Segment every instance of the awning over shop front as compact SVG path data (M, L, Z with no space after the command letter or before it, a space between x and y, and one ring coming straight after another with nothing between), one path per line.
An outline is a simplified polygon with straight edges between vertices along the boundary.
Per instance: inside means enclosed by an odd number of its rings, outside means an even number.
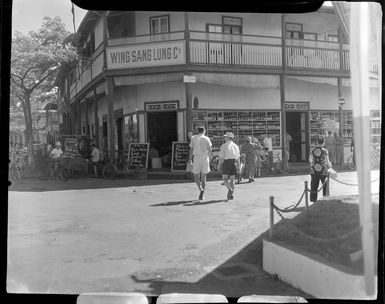
M122 76L114 77L114 82L115 86L128 86L144 84L156 83L171 82L181 82L183 79L183 73L167 73L167 74L145 75Z
M209 73L192 73L196 78L197 82L217 85L238 87L253 88L279 88L280 85L279 76L267 75L251 75L231 74Z
M203 83L216 85L237 87L254 88L279 88L279 76L267 75L248 75L232 74L210 73L192 73L196 80L196 83ZM171 82L182 82L184 74L182 73L166 73L168 74L146 75L122 76L114 77L114 84L117 86L125 86L145 84Z

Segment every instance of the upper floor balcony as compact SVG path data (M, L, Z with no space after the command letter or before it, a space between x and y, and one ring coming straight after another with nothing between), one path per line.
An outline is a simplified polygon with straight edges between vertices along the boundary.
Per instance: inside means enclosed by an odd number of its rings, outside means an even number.
M349 77L350 68L349 45L336 42L299 39L285 39L283 42L282 37L255 35L241 35L218 33L211 33L200 31L177 31L154 35L141 35L127 38L109 39L107 49L103 50L103 43L93 54L90 62L80 67L81 72L70 88L70 100L75 96L93 79L102 73L104 64L104 50L106 54L106 71L127 70L138 68L167 67L175 65L205 66L215 67L258 68L271 69L279 72L284 70L298 74L311 72L315 75L323 73L331 77L337 72L344 74ZM369 65L370 73L378 74L378 62L372 61Z

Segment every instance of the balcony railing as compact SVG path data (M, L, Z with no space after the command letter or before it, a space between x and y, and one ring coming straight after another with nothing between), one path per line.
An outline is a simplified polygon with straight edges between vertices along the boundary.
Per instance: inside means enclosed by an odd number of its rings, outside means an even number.
M171 41L187 41L187 51L186 58L188 63L195 65L246 67L278 68L283 66L282 57L282 37L255 35L241 35L218 33L210 33L199 31L177 31L153 35L143 35L113 39L109 39L107 47L131 46ZM349 45L326 41L322 41L291 39L285 39L285 63L287 68L293 70L350 71ZM103 44L101 44L95 52L91 61L83 70L79 66L80 75L75 83L71 85L70 94L71 99L77 94L91 81L103 71ZM378 74L378 62L369 62L370 72Z
M103 67L103 51L101 52L97 50L95 53L96 55L92 56L89 61L86 61L84 68L79 64L76 68L77 72L80 74L76 81L70 86L70 91L69 93L71 101L88 83L89 83L96 77L102 73ZM103 47L102 45L99 47Z
M282 48L280 45L281 41L280 37L257 36L245 35L234 35L218 33L194 32L190 32L190 39L189 43L190 49L190 62L194 64L203 64L226 65L273 67L282 66Z

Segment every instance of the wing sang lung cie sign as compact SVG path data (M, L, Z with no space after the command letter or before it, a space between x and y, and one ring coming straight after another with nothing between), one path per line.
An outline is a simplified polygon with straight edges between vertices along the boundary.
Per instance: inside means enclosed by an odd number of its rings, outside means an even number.
M107 69L121 69L130 68L147 67L169 65L185 64L185 41L169 41L171 42L156 43L152 43L137 45L126 45L107 48Z

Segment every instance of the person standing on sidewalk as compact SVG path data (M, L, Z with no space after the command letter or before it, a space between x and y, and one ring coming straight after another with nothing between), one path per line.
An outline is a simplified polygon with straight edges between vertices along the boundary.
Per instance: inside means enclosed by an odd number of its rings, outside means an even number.
M328 150L324 148L324 137L318 139L318 143L315 148L311 152L309 157L311 180L311 186L310 201L313 203L317 201L318 188L320 180L323 185L324 183L323 190L323 196L326 196L327 192L327 184L325 181L328 175L328 169L333 167L329 160L328 154Z
M252 137L247 135L246 142L242 147L241 152L242 155L245 155L245 160L244 171L245 177L249 178L249 183L254 181L254 177L256 170L256 159L258 146L254 143L252 141Z
M325 139L325 147L328 152L329 156L329 159L332 164L335 164L335 140L334 136L333 136L331 131L328 131L328 135Z
M264 138L263 144L264 142L265 151L267 151L268 156L268 160L271 167L270 170L274 170L273 167L273 152L272 139L270 134L266 134L268 135Z
M198 129L198 134L191 137L189 158L189 162L193 162L193 170L194 178L200 192L199 196L199 200L203 200L206 183L206 176L210 171L210 159L212 152L212 144L210 140L205 134L205 128L201 126Z
M91 147L92 151L91 152L91 159L92 165L94 172L94 177L97 178L98 176L97 174L98 166L100 159L100 150L94 145L96 144L92 144Z
M343 135L342 137L340 132L334 134L335 139L335 143L336 161L336 165L339 166L343 165L344 162L343 157L344 138Z
M220 148L219 161L218 166L222 171L222 176L224 184L228 190L227 197L228 201L233 199L233 195L235 188L235 177L238 171L239 175L241 173L240 152L238 145L233 142L234 134L230 132L226 132L224 136L226 141Z

